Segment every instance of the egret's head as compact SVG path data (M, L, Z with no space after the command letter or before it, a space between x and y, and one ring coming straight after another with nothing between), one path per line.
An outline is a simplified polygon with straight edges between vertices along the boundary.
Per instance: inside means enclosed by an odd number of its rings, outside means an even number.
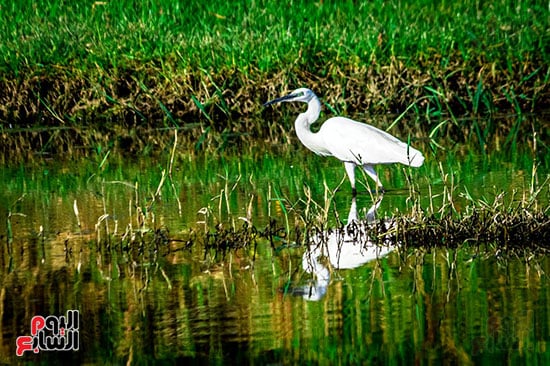
M315 94L310 89L306 88L299 88L287 95L267 102L263 105L266 106L276 103L283 102L293 102L297 101L301 102L305 102L307 103L314 98L315 98Z

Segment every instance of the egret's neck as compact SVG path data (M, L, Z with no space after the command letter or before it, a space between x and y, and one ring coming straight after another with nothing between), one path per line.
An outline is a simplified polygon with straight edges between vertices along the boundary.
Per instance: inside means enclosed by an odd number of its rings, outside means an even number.
M321 103L317 98L313 98L308 103L308 108L306 112L300 114L295 121L295 125L296 133L300 141L309 149L319 155L331 155L324 147L324 143L320 135L311 131L310 126L318 119L321 109Z
M318 98L314 96L308 103L308 107L307 112L303 113L307 118L308 123L308 127L316 121L319 117L321 109L321 104Z

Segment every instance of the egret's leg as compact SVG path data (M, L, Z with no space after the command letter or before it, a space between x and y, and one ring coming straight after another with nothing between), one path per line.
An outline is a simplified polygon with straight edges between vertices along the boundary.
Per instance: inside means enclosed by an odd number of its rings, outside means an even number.
M349 210L347 225L349 225L353 223L358 221L357 209L356 200L356 196L352 197L352 202L350 208L350 212Z
M363 168L367 174L368 175L376 182L378 190L382 191L383 193L384 189L381 182L378 177L377 174L372 165L365 164L364 166L363 164Z
M357 190L356 192L355 181L355 169L356 165L354 163L350 162L345 162L344 165L345 165L345 169L349 178L351 184L353 197L354 195L355 197Z

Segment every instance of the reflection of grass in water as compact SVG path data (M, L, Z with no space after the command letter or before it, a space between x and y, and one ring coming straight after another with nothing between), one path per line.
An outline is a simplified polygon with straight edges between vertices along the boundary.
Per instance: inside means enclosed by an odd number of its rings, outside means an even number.
M408 349L428 346L430 357L438 358L440 349L455 351L444 355L445 359L461 360L458 346L492 351L490 346L516 349L517 342L540 342L529 326L540 320L536 306L549 294L543 280L547 261L537 254L547 251L549 180L533 180L521 190L488 189L484 197L465 188L464 180L471 166L456 172L456 159L399 175L408 191L406 208L389 214L397 224L389 232L377 231L368 234L399 242L403 247L396 255L357 270L337 273L347 281L334 281L331 291L319 306L281 300L278 290L282 278L295 272L296 262L287 248L306 243L308 236L326 229L337 230L347 213L347 202L342 211L334 202L349 193L346 180L340 192L333 193L344 173L340 165L336 165L338 179L329 182L324 169L329 163L321 168L310 166L292 170L282 161L266 157L264 181L252 163L237 168L231 163L225 172L219 165L196 167L186 182L199 180L219 190L205 200L204 220L180 233L162 224L161 207L167 200L175 201L184 188L172 175L175 190L170 187L170 176L178 167L178 159L167 153L167 163L146 168L158 170L137 183L123 179L102 181L111 156L98 158L97 186L103 212L111 216L96 220L100 233L85 233L84 202L77 197L78 209L73 208L74 216L81 216L82 230L64 242L47 243L47 247L68 248L69 256L55 272L37 265L31 276L11 276L3 282L7 300L24 304L25 314L34 314L37 293L44 287L52 288L42 299L50 308L82 306L87 331L94 328L99 333L87 337L88 349L98 348L95 358L146 360L152 357L170 359L180 354L197 358L198 338L205 334L216 339L209 344L210 355L223 347L219 344L235 337L231 321L235 321L243 335L254 341L268 318L280 328L293 321L283 332L289 345L301 334L305 334L300 347L307 348L311 339L330 351L305 354L292 349L279 358L288 361L288 354L300 363L309 357L314 363L319 357L338 362L333 349L361 360L380 357L381 351L407 359ZM242 214L238 207L263 198L270 209L270 223L258 223L253 215ZM117 200L128 200L128 225L114 215L111 205ZM67 177L66 187L57 186L58 180L48 181L49 188L69 191L83 188ZM342 331L348 342L332 341L326 334L327 330ZM426 195L423 174L439 180ZM392 335L382 349L377 342L381 330ZM345 327L336 330L334 315L342 313ZM23 213L16 200L12 200L11 213ZM293 181L283 184L276 177L282 173ZM250 266L258 258L273 265ZM512 304L526 312L507 312ZM5 318L12 319L9 307L3 307ZM230 317L233 313L246 315L235 320ZM14 224L12 236L16 239L19 234ZM355 325L363 327L361 331L349 330ZM257 291L266 284L271 291ZM305 318L311 326L300 327ZM490 324L493 328L486 329L478 324ZM413 322L410 336L407 320ZM12 291L12 286L26 291ZM53 284L63 282L59 289Z
M174 201L183 188L174 177L175 190L171 188L170 177L178 167L178 159L167 154L167 162L157 167L160 171L137 183L102 179L112 156L99 158L97 178L103 213L110 216L96 219L98 231L86 232L85 201L77 198L77 206L72 208L82 227L64 242L45 243L47 247L57 247L62 256L65 247L67 258L52 273L42 267L26 279L19 279L26 299L43 285L61 279L67 284L57 294L43 296L51 305L66 295L65 307L86 302L82 312L88 328L108 325L108 343L121 360L133 351L134 359L146 358L149 351L136 347L151 339L170 348L167 358L178 352L196 355L193 350L174 345L173 329L183 330L177 339L190 339L189 344L194 345L197 324L218 315L214 307L224 312L233 307L247 314L243 331L249 326L256 332L258 324L250 325L250 318L267 319L260 306L268 307L273 323L298 322L290 313L314 320L302 332L320 342L329 342L326 332L327 313L316 313L319 307L296 302L303 312L287 312L290 301L281 300L279 290L286 278L292 279L301 269L296 259L309 237L325 230L339 231L349 208L336 206L336 200L350 193L341 166L337 165L339 180L329 181L325 174L310 167L297 173L276 160L266 159L266 172L276 167L276 173L294 174L293 183L282 184L271 175L264 181L249 165L238 169L231 165L216 179L219 166L215 165L200 179L219 190L207 199L204 214L196 216L201 222L179 232L162 225L161 206L168 200ZM499 300L504 288L499 284L479 279L492 278L511 283L510 289L526 288L517 275L527 277L533 290L514 300L518 306L538 304L539 295L548 293L543 280L546 262L541 253L546 253L549 239L549 179L529 179L523 190L494 189L480 197L464 187L465 171L454 172L457 161L430 165L427 175L440 181L427 188L423 182L423 173L416 170L398 175L407 189L407 205L399 211L384 213L396 223L388 232L363 225L357 227L380 241L389 240L401 244L396 254L353 271L338 271L321 308L359 319L365 330L361 334L351 331L344 334L356 343L341 342L334 346L360 359L379 356L380 351L364 343L364 332L375 337L377 329L385 329L402 338L392 340L388 347L403 343L408 334L403 329L404 318L414 323L414 341L419 348L429 343L434 349L456 343L476 347L476 340L452 335L464 331L491 339L492 333L477 324L486 324L489 310L499 305L492 320L513 316L503 311L511 299ZM242 214L238 205L251 207L250 201L263 199L270 210L269 223L258 223L253 215ZM522 325L538 319L531 309L513 319L518 322L517 329L510 329L510 339L531 340L532 332L523 331ZM128 224L111 212L114 201L128 199ZM17 206L21 201L12 200L11 213L25 213ZM221 340L220 330L212 326L200 331L214 333ZM63 190L80 188L77 183L67 183ZM445 335L441 339L428 332L428 328ZM514 347L516 343L506 341L498 346ZM451 321L461 323L459 331L452 327ZM5 282L6 294L11 295L9 282ZM33 314L32 305L26 305L26 313ZM17 228L14 224L12 235L17 239ZM341 178L344 186L336 193ZM267 282L270 290L261 292ZM89 341L105 336L103 332ZM24 297L14 292L16 300Z
M394 224L385 231L366 232L365 235L373 235L373 239L381 240L406 247L420 247L427 248L440 247L455 248L462 245L476 246L483 245L486 250L499 252L513 250L530 249L534 252L547 250L549 213L545 198L548 194L548 179L541 185L520 194L516 190L508 193L495 191L493 201L486 198L473 198L467 189L462 190L456 186L452 175L446 173L440 165L443 190L437 194L430 193L429 205L425 207L421 205L422 198L417 185L409 191L409 212L396 214L385 218ZM224 254L232 250L256 247L259 240L268 240L275 247L306 243L309 237L325 230L339 230L343 223L340 217L345 216L333 208L333 192L326 188L325 200L318 202L311 197L309 188L305 187L305 198L300 198L295 202L277 193L273 202L278 208L280 224L272 220L266 227L258 227L250 220L245 220L239 225L233 220L230 212L223 216L210 217L211 225L205 225L206 240L202 242L200 237L195 237L197 241L191 245L205 245L210 250ZM331 227L328 223L329 215L334 215L336 224ZM220 195L220 199L228 200L228 196ZM368 225L362 229L368 231Z
M123 164L116 165L116 155L98 150L97 168L85 183L93 182L102 212L91 220L82 214L88 201L78 196L70 202L78 228L70 237L76 240L79 233L93 245L104 250L114 250L142 262L156 261L158 253L165 255L194 247L203 249L218 260L233 251L244 250L255 256L257 244L267 241L272 248L293 244L305 244L311 232L340 227L344 223L348 208L349 185L340 163L335 160L325 159L300 151L301 166L292 167L294 150L266 154L234 156L226 154L215 161L178 154L178 134L174 133L171 148L166 150L166 163L142 163L147 172L133 182L125 177ZM444 159L439 165L429 161L420 170L398 166L380 167L384 179L390 179L397 190L386 194L379 215L392 218L398 226L387 234L391 239L409 246L453 246L476 243L510 246L508 242L518 240L518 245L528 240L540 241L545 235L544 218L548 216L548 179L536 170L547 171L546 160L531 160L532 154L522 154L514 158L514 166L526 173L487 179L487 185L507 185L499 188L484 185L484 176L503 163L493 155L477 157L472 152L466 160L446 151ZM56 184L44 177L40 190L57 190L66 192L90 190L90 185L80 185L79 180L65 175L67 180ZM180 217L185 217L184 227L164 223L163 213L170 201ZM13 218L26 213L13 206L7 220L8 244L18 235L17 227L12 225ZM183 213L188 200L196 200L197 187L206 187L202 193L204 200L193 213ZM41 181L19 182L10 180L6 190L18 191L17 184L28 187ZM373 200L365 187L361 201ZM384 203L402 201L398 209ZM38 203L47 206L47 198L46 194ZM116 178L112 179L110 163L114 166ZM475 174L474 169L482 169L484 174ZM126 214L119 208L126 205ZM543 231L542 238L536 231Z

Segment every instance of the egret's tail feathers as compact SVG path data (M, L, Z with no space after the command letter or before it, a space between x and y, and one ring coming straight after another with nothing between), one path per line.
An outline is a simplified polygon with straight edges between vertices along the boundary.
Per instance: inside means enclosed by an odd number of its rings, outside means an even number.
M408 165L412 167L421 167L424 161L424 158L421 152L415 149L410 148L407 159L408 159Z

